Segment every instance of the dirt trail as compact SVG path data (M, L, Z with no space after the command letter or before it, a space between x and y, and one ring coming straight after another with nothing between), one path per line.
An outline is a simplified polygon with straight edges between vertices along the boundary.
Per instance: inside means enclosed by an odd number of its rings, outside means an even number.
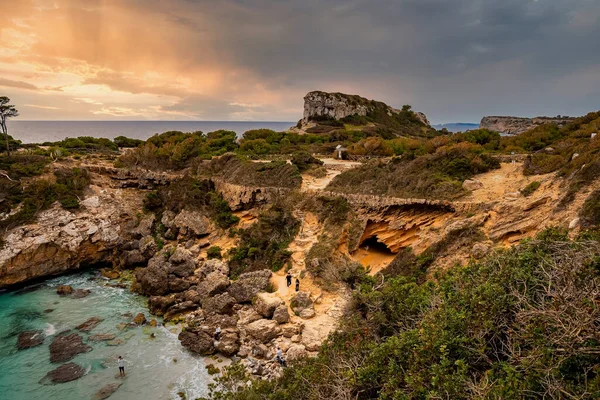
M283 269L272 275L271 281L277 289L277 294L289 305L291 299L295 293L295 279L300 278L300 291L309 292L314 301L315 317L308 319L302 319L294 315L293 310L289 310L293 322L302 322L304 326L302 341L305 345L313 345L321 343L335 326L342 314L343 308L346 302L346 297L344 289L340 289L336 292L328 292L321 289L314 281L311 275L305 268L305 257L309 250L317 241L322 229L316 216L312 212L298 216L302 223L300 231L287 249L292 252L291 259L292 267L289 271L293 278L293 285L287 288L285 276L287 272Z
M349 161L330 158L321 159L326 170L326 176L321 178L316 178L307 174L302 175L302 184L301 189L302 191L315 190L324 190L329 183L338 175L345 171L362 165L362 163L358 162Z

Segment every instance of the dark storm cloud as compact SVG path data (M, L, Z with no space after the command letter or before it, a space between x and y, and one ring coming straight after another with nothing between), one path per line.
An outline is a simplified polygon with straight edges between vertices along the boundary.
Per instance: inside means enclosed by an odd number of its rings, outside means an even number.
M586 95L590 102L569 110L578 93L568 91L552 93L553 81L576 75L583 70L600 67L600 8L596 1L576 0L434 0L277 1L255 0L251 1L224 1L210 7L207 1L187 1L185 6L210 14L209 30L222 56L234 64L246 66L262 77L268 84L280 89L327 87L330 82L344 80L359 93L377 94L384 81L389 82L379 97L417 103L435 119L453 118L443 111L452 103L464 101L466 108L457 118L477 119L483 114L518 110L521 114L562 112L583 113L599 106L600 96L598 92ZM474 110L469 99L480 99ZM544 97L533 96L532 91L544 92ZM543 98L548 94L558 97L553 99ZM502 74L504 64L510 73Z

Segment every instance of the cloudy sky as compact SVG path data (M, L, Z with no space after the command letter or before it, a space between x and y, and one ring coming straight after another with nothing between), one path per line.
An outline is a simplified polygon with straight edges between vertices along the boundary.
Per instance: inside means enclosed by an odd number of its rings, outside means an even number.
M483 115L580 115L600 108L600 0L161 0L0 0L0 95L8 95L19 108L22 119L93 120L239 120L294 121L301 117L304 94L311 90L340 91L377 99L397 107L407 103L426 114L432 122L479 121Z

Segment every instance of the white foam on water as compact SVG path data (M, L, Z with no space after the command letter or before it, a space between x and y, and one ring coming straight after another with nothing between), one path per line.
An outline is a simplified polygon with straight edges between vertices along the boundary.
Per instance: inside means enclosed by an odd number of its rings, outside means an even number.
M53 324L47 323L47 326L45 330L44 331L45 335L48 336L54 335L57 331L56 327Z

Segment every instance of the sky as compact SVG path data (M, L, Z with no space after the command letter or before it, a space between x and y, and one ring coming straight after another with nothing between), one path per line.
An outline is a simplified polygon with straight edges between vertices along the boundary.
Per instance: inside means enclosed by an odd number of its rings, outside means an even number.
M380 100L396 108L409 103L416 110L424 112L433 123L454 122L478 122L484 115L580 115L600 109L600 0L146 0L0 0L0 96L8 95L19 110L21 120L227 120L296 121L302 117L304 95L311 90L343 92Z

